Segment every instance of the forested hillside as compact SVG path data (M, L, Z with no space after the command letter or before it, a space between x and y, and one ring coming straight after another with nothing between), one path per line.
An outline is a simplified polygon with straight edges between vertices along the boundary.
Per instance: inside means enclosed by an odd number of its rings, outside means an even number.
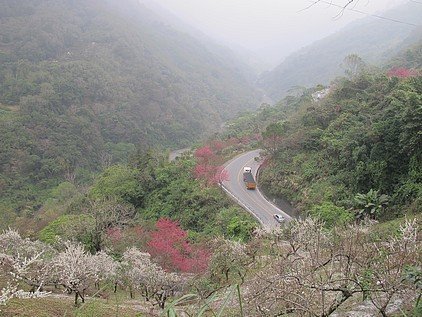
M326 85L337 76L343 75L347 67L344 63L344 59L351 54L358 54L366 63L379 66L387 61L403 48L416 42L421 38L422 30L415 25L419 25L422 14L422 5L410 2L381 15L404 23L400 23L369 17L365 18L352 24L340 31L302 49L286 58L283 62L272 71L262 74L258 84L276 101L287 95L289 90L296 87L310 87L320 84Z
M77 184L91 179L90 173L110 164L124 160L137 147L162 146L174 148L188 143L218 130L223 121L234 116L238 111L256 106L256 96L239 64L230 63L190 36L179 32L159 21L159 17L135 1L26 0L22 1L1 1L0 6L0 133L0 188L4 205L31 209L32 203L27 202L41 201L47 190L64 178Z
M322 216L328 222L347 221L367 215L379 219L393 218L404 213L421 211L422 193L421 183L422 167L422 114L421 110L422 82L421 72L422 66L421 42L397 54L384 69L374 70L370 67L333 82L328 90L321 86L306 90L301 96L287 97L274 107L263 107L260 111L238 119L230 125L228 133L236 134L247 133L242 127L247 126L262 131L263 145L270 157L261 173L260 184L270 195L283 197L294 203L299 210Z

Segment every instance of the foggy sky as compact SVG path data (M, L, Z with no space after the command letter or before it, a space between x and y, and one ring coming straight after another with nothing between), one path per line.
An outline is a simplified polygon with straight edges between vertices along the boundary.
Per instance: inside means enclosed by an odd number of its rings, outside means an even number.
M339 17L340 9L323 3L319 3L307 9L305 9L315 1L307 0L153 0L161 6L196 28L225 45L242 47L252 52L269 66L274 66L284 59L289 54L315 41L335 32L353 20L362 18L366 16L346 9ZM408 1L402 0L356 0L350 8L370 13L378 13ZM343 5L347 0L332 0L334 4Z

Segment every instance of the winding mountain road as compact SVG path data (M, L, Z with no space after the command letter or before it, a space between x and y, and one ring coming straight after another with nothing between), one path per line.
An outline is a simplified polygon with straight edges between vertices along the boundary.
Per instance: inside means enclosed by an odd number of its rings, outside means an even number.
M280 224L274 219L274 214L280 214L288 221L293 218L281 210L266 199L261 193L258 186L256 190L247 190L243 180L243 166L250 166L256 180L257 171L261 163L254 159L259 156L261 150L255 150L240 155L231 160L224 166L229 175L229 180L222 182L222 187L226 192L230 196L240 205L256 217L263 227L273 228Z

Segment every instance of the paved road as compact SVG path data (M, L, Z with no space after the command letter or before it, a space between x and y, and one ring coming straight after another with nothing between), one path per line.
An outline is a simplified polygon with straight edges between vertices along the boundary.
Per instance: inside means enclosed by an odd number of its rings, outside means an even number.
M176 150L170 152L169 157L169 161L173 161L174 160L178 157L179 157L186 152L192 149L190 148L185 148Z
M277 213L283 215L288 222L291 218L291 217L268 201L264 197L260 192L258 186L256 190L247 190L243 181L243 167L248 166L252 167L252 171L256 180L256 173L261 162L255 160L255 157L259 157L260 150L254 150L238 156L227 163L225 168L229 174L229 181L223 181L223 189L231 196L244 208L254 215L264 227L275 227L280 224L274 219L273 215Z

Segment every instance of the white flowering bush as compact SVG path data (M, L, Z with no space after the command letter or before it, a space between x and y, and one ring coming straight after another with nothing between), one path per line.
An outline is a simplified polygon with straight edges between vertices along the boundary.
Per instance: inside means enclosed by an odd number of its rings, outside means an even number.
M48 263L47 256L51 250L40 242L22 238L17 231L9 229L0 234L0 262L1 272L9 282L1 291L0 296L0 305L5 305L9 299L14 297L23 298L34 298L46 296L49 292L43 292L42 287L48 282ZM19 282L23 282L32 287L29 292L23 290L19 288Z
M164 271L160 266L152 262L151 259L150 254L142 252L135 248L129 248L123 255L121 266L121 271L130 288L138 289L147 301L153 300L160 308L164 308L165 303L174 292L178 285L179 279L178 275Z
M167 272L151 260L150 254L141 252L135 248L128 249L123 255L121 262L116 261L103 250L93 255L85 250L82 245L68 241L60 247L64 249L59 252L48 246L38 241L33 241L21 237L17 231L7 230L0 235L0 272L10 283L0 291L0 304L6 304L11 297L28 298L40 297L49 294L41 289L45 286L62 286L67 293L74 294L74 302L77 306L79 301L85 302L85 294L89 287L95 286L99 289L101 281L110 281L139 291L147 301L151 301L163 308L168 299L174 292L178 285L179 278L176 274ZM25 283L31 287L31 292L25 292L19 288L20 283Z
M348 228L339 228L329 231L325 230L321 222L308 219L295 221L285 228L280 228L271 233L260 232L260 238L263 246L271 246L262 263L264 270L255 270L254 275L247 279L247 284L244 288L246 308L261 316L269 316L294 313L300 316L329 316L353 297L362 298L370 302L380 315L386 316L388 307L399 297L405 302L411 302L417 295L414 288L403 278L407 267L417 267L421 260L421 244L418 238L418 226L416 221L406 221L400 228L399 233L386 236L381 239L374 233L376 229L373 223L355 225Z
M115 282L118 278L118 263L109 255L105 251L101 251L91 256L90 260L93 273L93 278L96 286L99 290L101 280L102 281L110 281Z
M96 268L93 264L93 256L85 251L82 245L70 242L65 242L66 249L55 256L51 262L52 270L52 274L59 285L62 285L68 293L75 293L75 305L78 305L78 297L84 302L85 300L85 292L91 283L95 278L97 272Z
M44 292L39 289L30 292L19 289L17 285L13 285L9 283L8 283L6 287L1 290L0 295L0 305L6 305L6 304L10 299L14 297L23 299L32 298L38 298L47 296L51 292Z

